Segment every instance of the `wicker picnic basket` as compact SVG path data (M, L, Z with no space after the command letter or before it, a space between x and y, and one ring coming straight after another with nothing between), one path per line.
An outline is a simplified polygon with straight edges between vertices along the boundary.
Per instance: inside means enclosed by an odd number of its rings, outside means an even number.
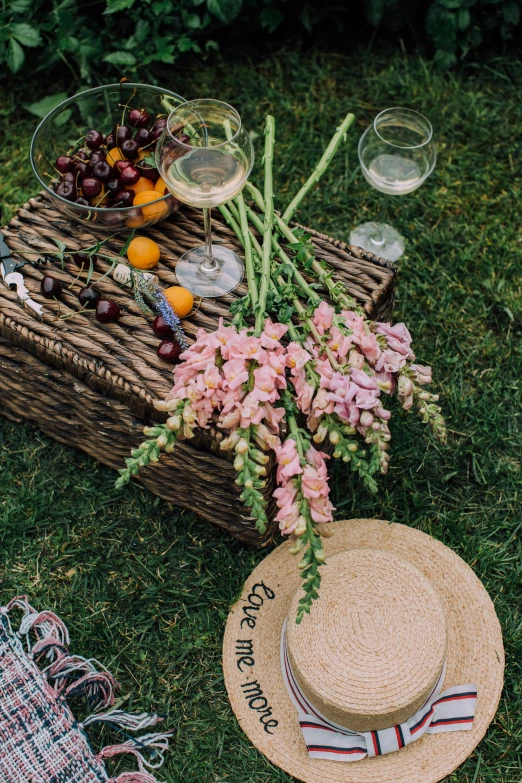
M80 448L111 468L122 468L131 448L141 442L143 425L166 418L152 406L155 399L164 397L172 385L172 366L159 359L156 352L159 341L150 328L151 318L143 315L131 294L107 276L97 286L104 295L117 302L123 314L117 323L98 324L92 311L79 313L78 292L86 283L72 257L67 255L63 270L59 261L53 263L52 274L64 284L60 301L44 299L40 293L40 280L49 268L23 267L25 282L32 298L45 306L42 322L20 304L15 292L0 284L0 402L6 415L27 418L56 440ZM263 545L275 536L274 507L269 508L271 523L261 536L239 498L231 454L219 449L224 433L216 428L200 431L194 439L179 443L173 454L162 456L159 463L141 470L139 480L155 494L172 503L191 510L251 545ZM361 302L370 316L386 321L391 315L394 297L393 282L397 270L394 265L367 252L307 229L311 235L317 257L330 263L353 296ZM35 253L56 252L55 240L61 240L71 254L94 244L100 237L63 217L43 194L25 204L2 232L14 258L35 259ZM203 241L202 212L185 206L163 223L144 232L161 246L161 262L154 270L163 286L176 284L175 268L177 258L187 249ZM226 318L233 298L246 294L246 284L235 292L217 300L202 300L182 325L190 340L200 326L212 331L221 315ZM213 227L215 242L240 249L235 236L216 212ZM116 257L126 239L115 235L103 249ZM110 262L97 259L92 282L110 269ZM271 497L275 478L272 464L265 492Z

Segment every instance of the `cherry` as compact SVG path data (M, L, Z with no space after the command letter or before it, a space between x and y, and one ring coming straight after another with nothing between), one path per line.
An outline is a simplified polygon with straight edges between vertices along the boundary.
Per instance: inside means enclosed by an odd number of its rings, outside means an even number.
M75 203L80 205L88 207L92 205L91 204L90 201L89 201L83 197L78 197L77 199L76 197Z
M73 257L74 262L79 266L84 266L89 263L90 257L87 253L81 251L74 254Z
M138 143L139 147L146 147L151 143L152 139L152 133L148 129L144 128L138 128L133 139Z
M133 205L135 194L134 190L122 190L115 195L115 204L125 207L129 207Z
M57 186L55 192L60 196L65 199L70 201L74 201L77 195L75 186L72 182L62 181Z
M41 293L44 297L49 299L57 297L61 294L62 290L62 286L61 282L57 279L50 276L46 276L42 278L40 289Z
M88 132L85 137L85 142L87 146L91 149L97 149L103 144L104 140L103 134L98 131L93 129Z
M57 170L62 174L72 171L74 167L74 163L69 156L59 156L56 160L55 165Z
M110 150L116 147L116 143L115 139L114 134L110 133L112 134L107 135L106 140L106 142L108 150Z
M155 183L159 177L159 171L148 163L142 160L138 162L135 166L139 173L141 177L145 177Z
M117 320L120 315L120 308L115 302L105 299L99 299L96 305L96 319L102 323L111 323Z
M62 176L61 181L64 182L70 182L74 184L76 180L75 175L73 172L67 172Z
M90 199L94 198L100 194L102 190L102 185L100 181L92 177L86 177L82 182L82 191L84 196Z
M112 176L112 170L110 165L104 160L98 162L94 164L93 171L94 177L102 182L107 182Z
M175 362L179 357L182 351L182 350L178 342L170 340L163 340L160 344L157 350L157 354L160 359L171 362Z
M78 182L80 182L86 177L92 177L92 166L90 162L83 161L79 161L76 165L74 169L74 173L76 177Z
M94 309L101 298L101 293L94 287L89 286L82 288L79 292L78 297L80 304L84 307L88 309Z
M119 125L114 129L113 134L117 147L121 147L124 141L128 140L132 138L132 131L128 126L124 125Z
M106 186L107 190L112 196L116 195L122 188L121 180L117 177L113 177L107 181Z
M133 166L129 166L122 170L120 174L120 178L122 183L125 187L134 185L139 180L140 176L139 171Z
M135 127L144 128L148 126L150 122L151 118L148 112L144 109L132 109L129 114L128 119L129 123Z
M93 165L106 159L106 154L104 150L102 149L95 149L97 150L93 150L90 156L90 159Z
M152 127L153 131L159 129L157 128L161 128L163 129L166 127L167 123L167 119L165 118L160 118L156 119Z
M89 159L89 155L84 151L80 150L81 151L76 152L72 157L74 161L86 161Z
M164 133L165 125L164 127L160 127L155 130L152 131L152 139L155 141L159 139L163 134Z
M124 169L129 167L133 165L130 161L124 160L119 160L121 161L116 161L114 168L114 172L119 176Z
M171 328L162 316L156 316L152 324L152 329L155 335L159 337L166 338L173 338L174 334Z
M138 157L139 151L140 146L137 141L130 139L123 142L121 146L121 150L126 157L132 160Z

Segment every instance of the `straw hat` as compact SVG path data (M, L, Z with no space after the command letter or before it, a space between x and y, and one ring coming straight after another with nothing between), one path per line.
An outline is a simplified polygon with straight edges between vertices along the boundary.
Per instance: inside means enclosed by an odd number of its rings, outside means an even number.
M456 769L480 742L496 712L503 685L504 655L501 630L491 599L471 568L450 549L422 532L406 526L374 520L352 520L329 525L336 535L324 542L327 558L319 597L299 626L294 623L302 586L295 556L289 555L290 541L282 544L260 563L247 581L241 596L228 617L223 650L224 676L231 704L240 724L254 745L272 762L304 783L436 783ZM284 682L279 651L285 619L287 655L300 690L327 720L361 733L392 727L408 719L424 704L446 665L443 688L472 683L479 689L475 717L471 730L426 735L396 752L346 763L309 757L298 720L298 715Z

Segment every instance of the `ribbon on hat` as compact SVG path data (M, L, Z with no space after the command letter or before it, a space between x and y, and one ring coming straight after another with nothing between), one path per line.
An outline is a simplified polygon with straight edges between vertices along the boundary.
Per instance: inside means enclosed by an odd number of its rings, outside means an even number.
M417 740L425 734L430 734L471 729L474 719L478 689L473 685L454 686L441 693L446 670L446 663L435 687L421 708L409 720L390 728L368 732L356 732L327 720L302 693L293 673L288 655L285 620L281 638L281 662L283 678L290 697L298 712L299 722L308 753L311 758L341 761L354 761L369 757L374 757L397 751Z

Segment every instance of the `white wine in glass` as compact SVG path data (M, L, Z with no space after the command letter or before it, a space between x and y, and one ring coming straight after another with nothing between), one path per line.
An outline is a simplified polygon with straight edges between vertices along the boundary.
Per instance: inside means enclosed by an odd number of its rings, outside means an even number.
M385 194L392 195L405 195L417 189L432 172L436 161L436 152L431 124L424 116L413 110L402 108L390 108L378 114L372 124L361 137L358 148L359 159L364 176L370 185ZM351 232L350 243L363 248L392 261L397 260L404 252L404 239L396 229L383 222L367 222L358 226Z
M241 191L252 168L254 153L249 134L243 127L238 112L226 103L210 99L201 99L182 104L169 115L166 128L156 148L156 165L169 189L181 202L204 210L205 245L188 250L177 262L176 271L178 282L199 297L219 297L236 288L243 276L244 266L242 258L228 248L212 245L211 209L232 199Z

